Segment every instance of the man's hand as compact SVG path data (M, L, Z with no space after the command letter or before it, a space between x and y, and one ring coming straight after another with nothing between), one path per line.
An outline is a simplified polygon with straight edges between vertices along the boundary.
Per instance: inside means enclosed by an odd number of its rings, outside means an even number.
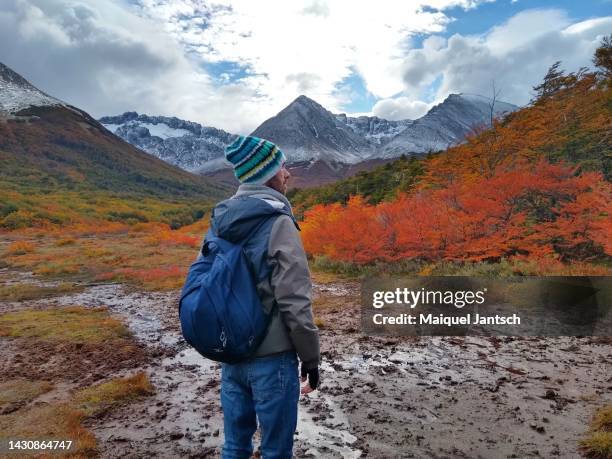
M307 369L304 363L302 363L301 370L301 379L302 383L306 382L307 378L309 383L301 388L301 394L304 395L309 393L313 391L318 387L319 381L319 371L318 367Z

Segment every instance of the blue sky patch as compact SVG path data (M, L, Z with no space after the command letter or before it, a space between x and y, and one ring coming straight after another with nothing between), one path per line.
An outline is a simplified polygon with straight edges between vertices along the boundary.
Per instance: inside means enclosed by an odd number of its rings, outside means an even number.
M605 0L578 1L574 0L499 0L492 3L485 3L474 9L466 10L459 7L445 10L444 13L456 20L448 24L446 30L439 35L449 37L454 34L469 35L483 34L493 27L501 24L520 12L529 9L560 9L565 11L573 23L595 17L607 16L612 14L612 2Z
M221 83L235 82L249 75L248 67L232 61L219 61L221 62L207 63L202 64L203 69L215 80Z
M342 82L338 84L338 93L349 92L350 103L341 106L342 111L348 113L356 113L369 112L378 99L369 92L362 77L354 70L351 75L342 80Z

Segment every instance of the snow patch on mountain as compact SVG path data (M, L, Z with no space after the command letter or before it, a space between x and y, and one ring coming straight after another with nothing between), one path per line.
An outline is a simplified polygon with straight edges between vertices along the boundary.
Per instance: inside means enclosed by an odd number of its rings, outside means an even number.
M182 120L176 117L150 116L133 112L127 112L121 115L102 117L99 121L111 132L137 147L161 159L191 172L196 172L215 170L223 167L225 146L231 142L235 136L222 130L211 127L203 126L198 123Z
M394 121L379 118L375 116L369 116L349 117L345 114L335 115L337 120L347 125L354 132L376 145L381 145L401 132L409 126L413 121L408 119L404 120Z
M159 137L163 139L167 139L171 137L181 137L187 135L192 135L192 133L185 129L181 129L173 128L164 123L159 123L155 124L149 123L145 123L141 125L148 129L151 135Z
M65 105L61 101L46 94L32 85L25 79L4 64L0 63L0 112L13 114L32 106L46 106Z
M117 129L122 125L119 124L112 124L108 123L108 124L101 123L106 129L113 133L115 133Z

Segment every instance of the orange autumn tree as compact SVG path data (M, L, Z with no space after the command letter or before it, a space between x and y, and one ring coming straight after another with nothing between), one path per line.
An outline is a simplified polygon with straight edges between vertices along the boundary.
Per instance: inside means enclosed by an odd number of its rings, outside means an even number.
M612 254L612 203L612 195L610 183L601 180L601 174L584 174L575 180L583 190L576 198L567 202L560 208L556 219L548 224L546 229L551 238L554 238L557 251L563 260L578 259L590 259L599 252L598 247L607 255Z
M609 206L610 186L599 173L575 174L577 167L561 164L553 164L541 160L535 164L523 163L514 167L498 171L491 177L475 178L468 176L457 179L445 188L422 190L412 195L401 194L395 200L374 206L368 205L360 197L353 197L345 208L338 204L316 206L306 213L303 225L303 237L306 250L313 255L325 255L333 259L358 263L366 263L413 258L429 260L467 260L471 261L494 260L515 255L540 257L554 252L564 259L586 259L606 253L610 254L610 245L606 237L610 228Z
M304 244L308 252L325 254L331 258L358 263L366 263L379 258L387 243L385 239L385 228L375 206L368 205L362 196L354 196L349 199L348 203L344 207L339 204L323 205L317 205L305 213L305 222L301 225Z

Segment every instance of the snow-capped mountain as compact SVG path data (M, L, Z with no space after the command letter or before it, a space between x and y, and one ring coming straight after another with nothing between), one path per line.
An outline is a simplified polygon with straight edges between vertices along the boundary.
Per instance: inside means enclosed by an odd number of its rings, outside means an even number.
M275 116L263 122L252 134L275 142L284 151L297 176L302 171L310 177L313 171L325 171L326 181L336 180L351 165L394 158L406 154L422 154L445 149L462 141L475 127L490 124L490 99L482 96L465 94L452 94L419 119L392 121L369 116L350 117L345 114L333 114L316 102L304 96L300 96ZM234 135L221 130L172 117L150 116L127 111L124 115L103 117L99 120L105 127L126 141L170 163L190 171L207 174L230 168L224 157L224 147L233 140ZM496 101L493 115L497 117L518 108L511 104ZM231 173L227 176L224 180L231 181Z
M371 142L347 124L316 102L304 96L300 96L275 116L265 121L251 134L255 136L265 138L277 144L286 155L289 162L322 160L327 162L350 163L356 163L362 161L373 153L373 146Z
M266 138L278 144L291 162L301 161L354 164L367 160L395 158L405 154L419 154L442 150L460 142L478 125L490 125L490 99L482 96L463 94L451 94L441 103L435 106L424 116L416 120L391 121L369 116L350 117L345 114L333 114L314 101L304 96L299 97L277 115L265 121L254 131L253 135ZM498 117L517 108L511 104L495 101L494 116Z
M35 87L19 74L0 62L0 112L12 114L32 106L44 106L65 105L61 101L46 94Z
M376 158L392 158L397 157L404 153L422 153L443 150L462 141L468 133L478 126L483 125L490 126L491 106L491 99L482 96L466 94L451 94L441 103L435 106L424 116L407 124L405 129L382 143L380 150L376 153ZM508 103L496 101L493 108L495 118L518 109L513 105Z
M189 171L196 172L204 172L224 167L224 147L231 142L234 135L216 128L203 126L198 123L182 120L175 117L149 116L132 112L127 112L121 115L101 117L99 121L109 130L128 142L165 161Z

